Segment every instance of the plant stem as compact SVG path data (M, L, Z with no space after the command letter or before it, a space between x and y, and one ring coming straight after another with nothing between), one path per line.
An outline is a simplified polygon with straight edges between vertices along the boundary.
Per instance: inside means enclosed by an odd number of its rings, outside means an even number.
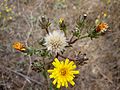
M43 68L46 75L45 78L46 80L45 81L46 83L44 84L48 84L46 86L48 90L49 90L49 85L48 87L49 82L48 78L46 65L45 60L43 57L43 65L44 63Z
M77 40L85 38L89 37L87 36L89 35L84 35L86 36L83 36L74 40L69 42L69 44L74 44Z
M73 34L69 42L71 42L74 36Z
M46 30L47 34L49 34L48 28L44 29Z

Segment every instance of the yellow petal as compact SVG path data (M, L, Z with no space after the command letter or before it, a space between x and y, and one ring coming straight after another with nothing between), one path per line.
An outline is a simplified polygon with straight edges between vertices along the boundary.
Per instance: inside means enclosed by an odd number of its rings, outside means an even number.
M54 86L56 84L57 80L56 78L53 82Z
M61 85L57 84L57 88L60 88L60 86Z
M79 71L75 70L77 71L70 71L74 74L79 74Z
M76 65L71 66L73 67L69 67L69 69L75 69L76 67Z
M52 63L54 67L58 67L59 65L59 63L54 62Z
M64 63L65 62L61 61L61 65L64 65Z
M70 68L71 67L73 67L71 66L75 63L72 61L68 64Z
M66 79L68 80L66 81L70 81L74 79L73 78L72 76L68 76Z
M48 76L51 78L54 78L54 76L52 75Z
M56 63L60 63L58 59L56 58L54 59Z
M55 70L47 70L48 73L51 73Z
M58 80L57 88L60 88L61 84Z
M62 86L66 85L65 84L64 80L62 83Z
M71 71L70 76L72 76L74 78L75 77Z
M52 63L55 68L57 66L55 62Z
M73 85L74 87L75 83L74 81L70 81L71 85Z
M58 67L60 63L58 59L57 58L53 59L56 61L52 63L54 66L54 67Z
M66 66L69 62L69 59L66 59L65 64Z
M66 80L65 85L67 89L68 86L68 82Z

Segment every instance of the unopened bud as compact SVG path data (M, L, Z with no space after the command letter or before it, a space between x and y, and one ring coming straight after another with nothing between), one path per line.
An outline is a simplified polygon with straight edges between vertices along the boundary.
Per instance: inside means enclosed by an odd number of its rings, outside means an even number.
M87 14L86 14L83 15L85 20L87 18Z
M45 16L41 16L41 20L42 22L46 22L46 20Z

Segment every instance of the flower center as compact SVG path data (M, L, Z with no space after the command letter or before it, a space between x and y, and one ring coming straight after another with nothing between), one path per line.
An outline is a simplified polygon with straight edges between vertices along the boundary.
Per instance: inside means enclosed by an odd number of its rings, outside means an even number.
M62 68L60 72L62 76L65 76L67 71L66 70L65 68Z
M60 41L53 41L52 44L52 48L56 49L60 47Z

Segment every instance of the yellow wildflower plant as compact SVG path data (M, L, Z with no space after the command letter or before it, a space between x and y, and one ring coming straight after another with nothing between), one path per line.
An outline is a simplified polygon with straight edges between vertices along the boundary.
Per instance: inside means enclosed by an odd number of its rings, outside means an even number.
M99 32L105 32L108 28L108 24L106 23L101 23L96 27L96 31Z
M0 5L1 9L0 10L0 19L7 22L8 21L14 19L10 17L15 17L16 16L15 9L15 3L17 2L12 2L9 0L3 0L2 4L1 2Z
M64 63L64 61L60 61L56 58L55 58L53 63L52 63L54 67L54 69L50 70L48 70L48 73L52 73L51 74L49 77L54 79L53 84L55 85L57 82L57 88L61 88L59 87L64 86L67 88L68 86L68 82L72 85L74 86L75 84L76 83L72 80L75 78L74 74L79 74L79 71L74 69L76 69L76 66L74 62L73 61L69 61L69 59L66 59Z
M17 50L21 51L25 51L26 49L24 45L22 43L18 42L14 42L13 44L13 48L15 48Z

